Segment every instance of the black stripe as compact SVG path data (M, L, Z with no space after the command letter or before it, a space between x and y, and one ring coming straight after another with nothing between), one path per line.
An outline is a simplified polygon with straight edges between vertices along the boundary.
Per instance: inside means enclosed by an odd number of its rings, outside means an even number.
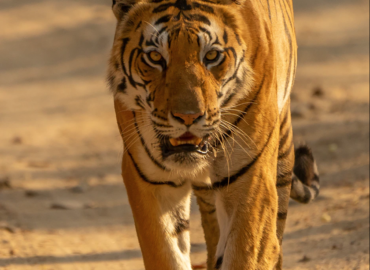
M291 19L287 10L286 4L284 0L284 5L285 13L286 13L290 23L291 28L293 29L294 27L292 23ZM281 5L281 0L280 3L279 2L281 8L283 9Z
M202 27L199 27L200 30L208 35L210 40L212 40L212 37L210 32L206 29Z
M130 55L129 62L129 69L130 75L127 77L129 77L129 81L132 86L136 88L136 83L133 78L132 75L132 62L135 55L136 51L140 51L138 50L140 49L136 48L132 50Z
M280 125L280 130L285 127L285 126L287 122L289 117L288 116L289 111L288 109L283 120Z
M147 40L145 43L146 46L156 46L156 45L153 40Z
M129 38L125 38L122 40L123 44L122 42L121 53L121 63L122 69L125 75L128 76L128 74L125 67L124 62L124 54L127 44L128 43L130 39Z
M232 124L235 126L237 126L244 117L248 111L255 102L260 94L262 89L265 82L265 74L262 79L261 83L258 90L251 103L249 103L242 113L238 115L238 119Z
M257 92L252 101L252 102L249 103L244 110L244 111L239 114L236 120L233 124L235 126L237 126L244 118L247 113L251 107L254 104L258 97L263 87L265 80L265 74L260 84ZM227 130L226 133L229 137L230 136L232 132L231 130Z
M137 106L143 109L144 109L144 106L142 105L142 101L140 97L141 96L136 96L135 98L135 102Z
M208 206L214 208L214 205L210 203L209 203L199 196L196 196L199 201Z
M178 0L174 3L170 3L161 5L153 10L153 13L157 13L162 12L166 10L171 7L175 7L181 10L182 11L191 10L192 8L192 6L187 4L187 0Z
M195 21L200 22L206 24L210 26L211 24L211 23L207 17L203 15L199 14L192 14L188 16L191 21Z
M213 190L213 187L211 186L198 186L192 185L192 188L197 191L212 190Z
M292 181L292 180L291 176L290 176L288 180L281 182L278 181L278 183L276 185L277 188L281 188L286 187L290 185L291 185ZM291 172L289 173L291 174Z
M132 111L135 121L135 127L138 134L143 147L144 147L145 151L154 164L159 168L165 171L169 171L166 167L158 162L150 152L143 138L139 129L139 127L136 120L136 115L134 111Z
M209 214L214 214L216 211L216 209L214 209L207 212Z
M164 32L167 28L167 26L162 28L158 31L158 36Z
M282 159L287 157L292 151L294 147L294 144L292 140L290 146L288 150L282 153L279 153L278 159Z
M291 190L295 190L298 194L297 193L297 197L292 198L302 203L308 203L312 200L316 198L319 194L320 190L319 189L318 182L315 182L310 185L312 186L308 186L302 183L303 182L296 177L294 177L292 183ZM303 195L302 193L298 193L296 189L296 185L301 185L303 189ZM311 193L311 190L314 191L314 194ZM318 176L316 174L316 176L318 180Z
M157 25L162 23L166 23L170 21L172 17L172 15L166 15L162 17L157 20L154 24Z
M229 48L225 48L225 51L228 55L230 57L229 51L231 51L233 55L234 59L234 66L236 66L237 60L237 54L234 48L232 47L227 47Z
M174 6L174 4L170 3L166 4L161 5L153 10L153 13L157 13L162 12L168 9L169 8Z
M223 39L226 46L228 42L228 35L226 29L224 30Z
M195 8L197 8L201 10L202 11L212 14L214 14L214 9L211 7L207 5L202 4L195 2L192 3L193 8L197 9Z
M212 185L214 189L219 189L227 186L230 185L235 182L238 178L242 176L249 171L249 170L258 160L264 151L266 147L270 141L271 138L275 128L276 123L275 121L275 125L273 127L265 144L259 153L252 161L237 172L237 173L230 177L226 177L219 182L217 182Z
M140 37L139 44L139 46L141 49L143 44L144 38L143 32Z
M279 185L280 181L280 180L284 180L285 178L289 176L289 181L291 181L292 173L293 172L289 170L285 172L283 172L277 175L277 186ZM286 182L285 180L284 182Z
M255 68L255 63L258 57L258 51L260 46L260 42L257 43L259 44L257 44L255 52L253 57L250 61L250 62L253 68L254 66Z
M221 106L221 107L225 107L236 94L234 91L236 89L233 89L229 96L224 100Z
M234 30L234 34L239 45L241 46L242 44L239 34L237 34L235 28Z
M183 218L178 218L176 224L175 229L175 233L176 235L180 234L185 231L189 230L189 224L190 224L189 220L181 219Z
M220 256L217 260L216 262L215 269L220 269L222 265L223 261L223 256Z
M278 218L277 216L278 220L283 220L287 219L287 217L288 213L284 212L280 213L278 213Z
M128 155L129 155L134 166L141 179L146 182L153 185L165 185L176 188L182 187L187 182L185 181L181 182L183 183L177 184L171 181L158 182L156 181L149 180L140 169L137 164L134 160L132 155L131 155L130 151L127 150Z
M303 184L302 183L304 191L304 196L298 199L303 203L307 203L311 201L314 197L313 197L309 187Z
M237 76L237 74L241 65L244 61L244 57L243 56L240 60L240 61L234 73L223 85L224 88L230 81L234 80ZM235 65L237 61L237 58L236 57L235 62L236 60Z
M271 17L271 10L269 2L269 0L267 0L268 10L270 20L270 22L272 18Z
M137 26L135 30L136 30L142 25L142 21L140 21Z
M156 123L153 119L152 122L152 124L158 127L168 128L172 128L174 126L160 124Z
M187 0L177 0L174 4L174 6L182 11L191 10L192 8L192 6L190 5L188 5Z

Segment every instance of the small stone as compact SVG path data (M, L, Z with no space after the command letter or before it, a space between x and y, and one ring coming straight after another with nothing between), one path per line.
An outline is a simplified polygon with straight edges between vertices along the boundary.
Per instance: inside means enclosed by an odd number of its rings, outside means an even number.
M299 262L303 263L311 261L311 258L307 257L309 256L304 255L302 259L297 262Z
M35 197L39 195L36 191L30 190L26 190L24 194L25 194L26 197Z
M13 137L11 141L12 143L13 144L18 145L23 143L23 139L21 137L17 136Z
M92 209L97 208L96 204L92 202L87 202L89 203L85 203L84 206L85 209Z
M56 202L52 203L50 207L51 209L64 210L73 210L80 209L84 208L84 205L82 203L70 201L65 201L67 202Z
M34 168L38 168L41 169L49 167L51 165L48 162L44 161L32 161L28 162L28 167Z
M312 103L311 102L308 106L309 110L313 111L316 110L316 105Z
M290 96L291 100L297 100L297 94L295 92L291 92Z
M17 230L16 227L15 227L11 225L6 222L0 222L0 230L4 230L9 232L12 233L16 233Z
M325 213L321 216L321 220L325 222L330 222L332 218L331 217L329 214Z
M0 177L0 190L7 189L11 189L12 187L11 188L10 178L7 176L3 176L5 177Z
M329 151L332 152L336 152L338 149L338 145L334 143L333 143L329 145Z
M312 92L312 96L317 97L322 97L324 96L324 92L322 88L319 86L318 86L314 88Z
M304 113L302 108L301 108L295 107L297 108L294 108L291 110L291 114L292 118L302 118L304 117Z
M343 231L348 231L348 232L352 231L356 231L358 228L358 226L354 225L347 225L349 226L345 226L343 229Z
M82 187L84 186L79 185L74 187L73 187L69 189L71 192L76 193L84 193L86 189L87 188Z
M9 252L9 255L14 256L15 254L15 252L12 248Z

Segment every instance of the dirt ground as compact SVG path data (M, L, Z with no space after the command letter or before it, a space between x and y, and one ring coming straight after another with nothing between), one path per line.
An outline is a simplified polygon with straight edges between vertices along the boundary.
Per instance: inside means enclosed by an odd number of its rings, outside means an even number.
M109 269L143 270L143 265L130 208L120 174L122 146L116 125L112 100L105 83L105 72L115 24L108 0L1 0L0 7L0 269L14 270ZM322 188L320 197L310 205L291 203L284 244L285 269L343 269L358 270L369 269L369 0L295 0L296 28L299 46L298 74L292 99L295 139L297 143L304 141L311 145L316 156L321 174ZM196 203L193 199L191 219L192 259L196 264L205 260L205 245Z

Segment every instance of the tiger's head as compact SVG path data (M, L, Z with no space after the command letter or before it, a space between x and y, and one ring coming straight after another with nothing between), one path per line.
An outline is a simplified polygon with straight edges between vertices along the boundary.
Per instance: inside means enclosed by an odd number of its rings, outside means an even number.
M120 131L140 132L141 140L149 153L159 163L172 170L178 170L205 167L217 137L221 136L222 130L231 128L222 123L223 111L234 106L247 94L251 87L252 79L252 72L245 55L247 49L240 26L242 20L235 11L240 6L233 2L217 3L195 0L154 0L150 1L116 0L113 4L113 10L117 19L117 27L109 66L108 81L117 101L128 111L133 112L135 124L129 123Z

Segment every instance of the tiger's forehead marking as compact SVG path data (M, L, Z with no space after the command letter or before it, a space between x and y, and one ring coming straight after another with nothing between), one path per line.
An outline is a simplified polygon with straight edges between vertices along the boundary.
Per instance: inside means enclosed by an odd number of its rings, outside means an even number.
M199 47L203 48L205 44L214 41L211 32L219 32L220 28L212 17L206 16L206 13L210 13L214 14L214 8L208 5L190 0L179 0L173 1L164 0L160 1L152 1L152 3L157 5L152 11L153 14L157 13L158 15L149 22L144 22L146 25L143 32L145 37L145 51L155 48L163 55L168 62L168 50L171 46L172 42L177 39L181 31L184 30L189 43L197 42ZM193 34L196 38L190 38ZM217 35L215 40L218 41Z
M209 6L200 4L201 3L193 2L190 4L188 4L187 0L176 0L176 2L172 3L172 2L160 5L153 10L153 13L159 13L165 11L171 7L174 7L180 10L180 12L185 11L186 11L198 8L205 12L212 13L213 15L214 11L213 8ZM153 3L160 3L163 1L156 1L154 0Z

